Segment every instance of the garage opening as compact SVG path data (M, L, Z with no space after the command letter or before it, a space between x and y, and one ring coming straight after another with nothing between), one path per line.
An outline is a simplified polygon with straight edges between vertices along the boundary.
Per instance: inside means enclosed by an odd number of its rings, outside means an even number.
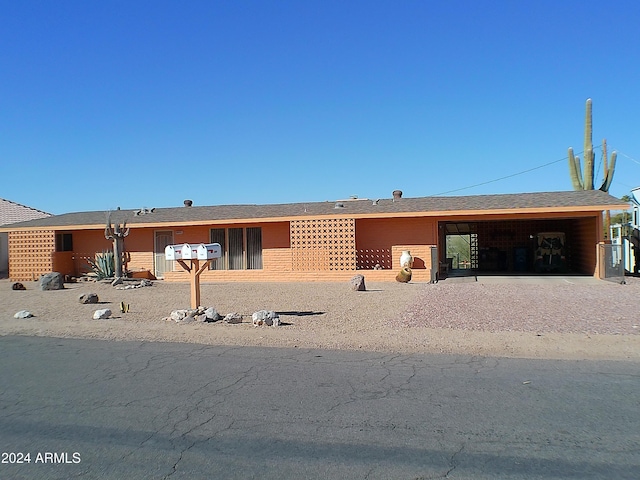
M445 266L447 273L452 274L462 275L478 269L478 236L476 230L476 224L470 223L449 223L445 225L445 241L446 249Z
M480 274L559 274L564 273L593 275L596 263L596 245L598 237L596 216L578 218L514 220L467 222L440 222L440 242L444 247L440 258L441 266L449 276L459 276ZM555 237L562 237L562 251L556 248ZM546 240L540 248L540 239ZM560 255L563 263L558 263Z

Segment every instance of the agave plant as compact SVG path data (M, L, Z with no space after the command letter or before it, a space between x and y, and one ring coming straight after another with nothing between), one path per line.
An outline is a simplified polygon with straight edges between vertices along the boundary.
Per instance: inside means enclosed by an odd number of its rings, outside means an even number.
M95 257L95 261L88 259L87 260L93 271L96 275L98 280L100 280L113 277L115 272L115 263L113 251L104 251L101 253L96 253Z

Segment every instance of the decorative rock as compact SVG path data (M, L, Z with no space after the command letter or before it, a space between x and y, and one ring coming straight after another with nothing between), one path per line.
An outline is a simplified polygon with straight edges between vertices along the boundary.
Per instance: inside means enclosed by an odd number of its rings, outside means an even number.
M145 279L143 279L138 283L131 284L127 285L121 285L116 284L116 282L117 278L112 284L118 290L125 290L136 289L145 287L150 286L154 285L152 284L154 283L149 280ZM123 281L120 277L120 282L118 283L122 284L124 282Z
M205 317L205 322L213 322L221 320L223 317L219 314L215 308L211 307L210 307L206 309L204 313Z
M12 290L26 290L26 287L21 283L17 282L12 284Z
M403 267L396 277L396 281L403 283L407 283L411 280L412 274L412 270L408 267Z
M235 313L230 313L225 316L223 320L224 322L232 324L237 324L242 323L242 315L234 312Z
M33 317L34 315L30 312L26 310L21 310L14 314L14 318L22 319L29 318Z
M266 325L271 326L280 326L280 321L279 317L277 313L273 311L261 310L253 313L252 317L252 321L254 326Z
M40 287L42 291L64 289L64 279L62 274L58 272L52 272L46 274L41 277L40 282Z
M84 294L80 295L79 299L79 303L84 304L94 304L98 303L99 299L98 295L95 293L90 293L88 294Z
M94 312L93 317L94 320L102 319L106 319L110 317L112 313L110 309L99 309Z
M358 274L351 278L350 282L352 290L357 291L366 291L364 275Z
M173 311L172 311L169 318L177 323L181 322L182 321L187 317L189 316L189 310L175 310Z

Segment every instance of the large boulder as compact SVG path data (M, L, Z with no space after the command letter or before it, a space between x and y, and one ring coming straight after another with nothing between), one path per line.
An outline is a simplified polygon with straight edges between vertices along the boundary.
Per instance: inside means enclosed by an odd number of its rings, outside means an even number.
M57 272L50 272L42 276L40 280L40 287L42 291L64 289L64 277L61 273Z
M366 291L365 280L364 276L360 274L358 274L351 278L350 282L352 290L357 291Z

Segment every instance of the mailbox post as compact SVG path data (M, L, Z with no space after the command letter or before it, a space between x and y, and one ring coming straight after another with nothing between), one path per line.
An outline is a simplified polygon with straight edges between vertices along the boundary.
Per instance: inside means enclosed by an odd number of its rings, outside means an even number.
M190 274L191 296L191 308L195 309L200 306L200 274L208 267L212 260L221 257L221 247L218 243L210 244L191 245L187 243L178 245L170 245L165 248L165 259L176 261ZM184 260L189 260L189 264ZM205 263L200 264L201 261Z

